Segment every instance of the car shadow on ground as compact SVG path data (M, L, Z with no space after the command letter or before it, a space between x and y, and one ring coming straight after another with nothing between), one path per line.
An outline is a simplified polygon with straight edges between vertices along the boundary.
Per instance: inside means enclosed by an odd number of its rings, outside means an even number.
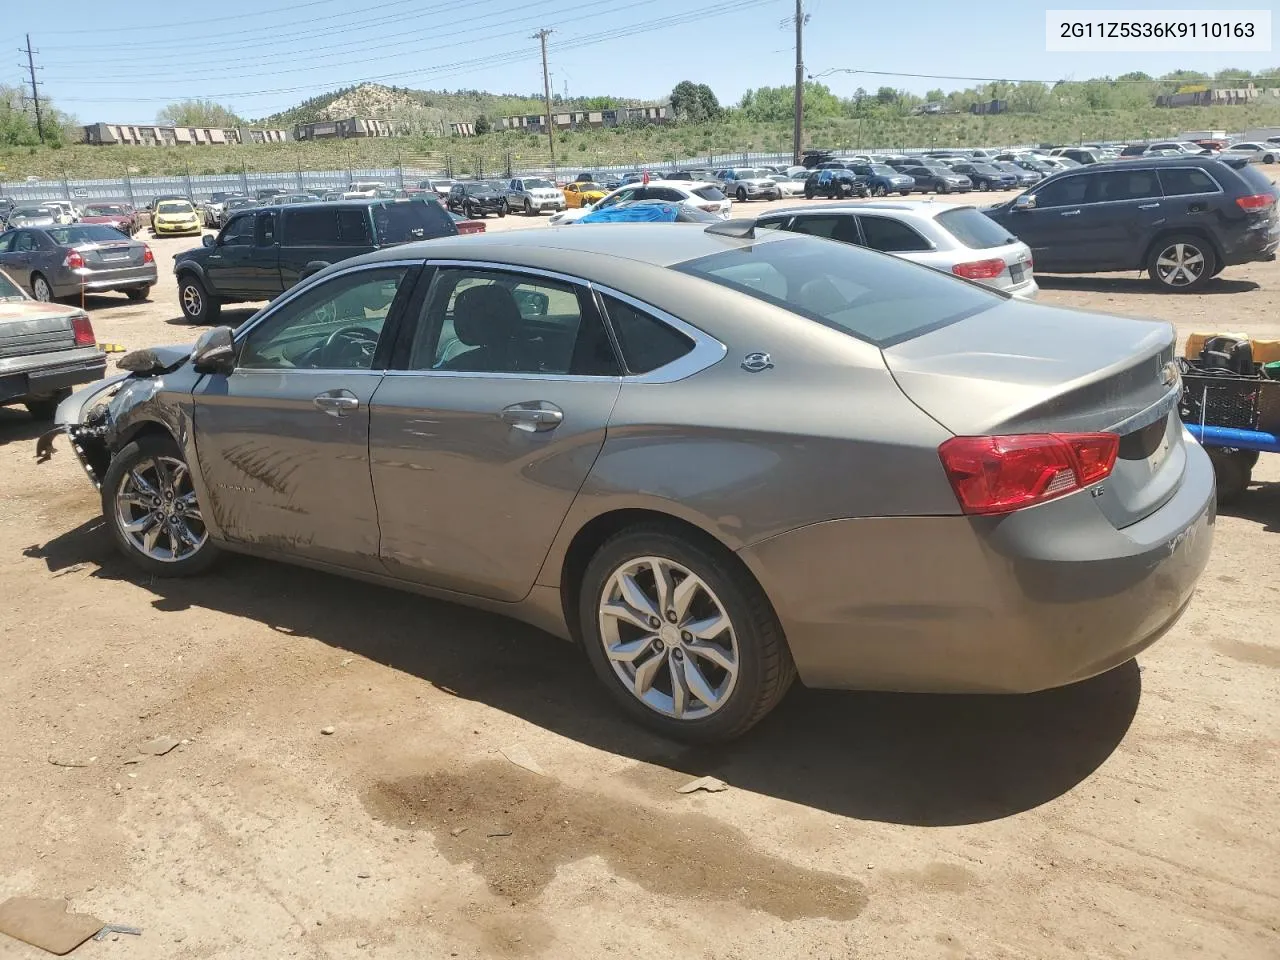
M53 424L47 421L38 421L32 418L21 405L0 408L0 446L27 441L34 441L41 435L52 428ZM34 444L31 454L34 458Z
M201 331L217 326L227 326L235 328L258 312L262 305L257 306L229 308L223 308L220 312L217 322L203 325L193 322L181 313L166 320L167 324L183 327L187 327Z
M1219 505L1219 513L1226 516L1236 517L1258 523L1266 532L1280 532L1280 482L1255 482L1232 503Z
M1161 292L1145 274L1140 275L1132 274L1124 276L1108 275L1050 275L1037 273L1035 279L1041 289L1080 292L1133 294L1138 293L1153 294ZM1209 281L1198 293L1206 295L1242 293L1261 289L1261 285L1253 281L1218 277Z
M56 572L81 563L95 566L95 576L137 583L155 594L154 608L167 612L203 607L254 619L293 637L311 638L415 676L450 694L487 705L584 744L666 768L672 789L692 777L714 774L734 786L845 816L912 825L953 825L994 820L1034 808L1071 790L1101 765L1121 742L1137 709L1141 688L1140 671L1132 662L1099 677L1068 687L1027 696L937 696L811 691L797 686L773 714L736 743L694 749L650 734L621 717L574 646L514 621L410 594L267 561L230 556L206 576L187 581L146 577L118 554L99 517L24 552Z

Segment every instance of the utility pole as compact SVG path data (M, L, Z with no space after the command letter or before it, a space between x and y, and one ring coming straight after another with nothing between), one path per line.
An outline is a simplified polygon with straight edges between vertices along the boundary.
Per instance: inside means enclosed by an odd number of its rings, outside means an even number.
M544 79L544 90L547 128L549 143L551 165L554 173L555 163L554 136L554 127L550 83L547 58L547 37L554 31L544 28L531 37L540 40L541 45L542 63Z
M26 42L27 66L30 77L37 129L39 140L43 145L44 137L42 119L42 114L37 81L30 36L26 34Z
M805 16L803 10L803 0L795 0L795 79L794 102L793 153L793 163L798 166L801 162L804 98L804 70L802 48L802 39Z

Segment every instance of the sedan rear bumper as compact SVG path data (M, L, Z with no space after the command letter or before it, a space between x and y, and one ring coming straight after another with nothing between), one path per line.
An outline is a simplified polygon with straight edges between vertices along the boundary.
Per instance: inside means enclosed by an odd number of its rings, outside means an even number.
M60 297L74 295L82 289L94 291L136 288L156 285L158 278L158 271L154 263L135 265L113 269L99 269L84 268L76 270L61 270L51 281L54 295Z
M30 397L46 397L66 388L99 380L104 376L106 368L106 355L95 347L74 349L22 357L0 362L0 403L8 403Z
M1179 492L1152 515L1119 531L1107 522L1087 491L1000 518L928 517L839 520L811 525L744 548L740 553L774 602L802 680L812 687L955 693L1022 693L1069 684L1102 673L1134 657L1168 630L1185 610L1211 550L1216 509L1213 469L1202 448L1188 439L1186 472Z

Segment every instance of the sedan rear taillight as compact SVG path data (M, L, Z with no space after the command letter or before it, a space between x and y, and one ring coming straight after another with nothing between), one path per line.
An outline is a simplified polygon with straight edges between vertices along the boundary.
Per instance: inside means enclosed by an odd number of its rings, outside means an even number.
M154 256L149 246L144 244L144 253L143 260L144 264L154 262Z
M952 437L939 447L940 458L963 512L972 515L1003 514L1057 498L1103 480L1112 472L1118 452L1119 435L1111 433L1033 434L1004 436Z
M1241 209L1248 212L1254 212L1264 210L1276 203L1276 199L1274 195L1267 193L1236 197L1236 203Z
M1006 265L1003 259L995 258L980 261L956 264L952 268L952 273L957 276L972 280L980 280L993 279L1000 276L1004 272Z
M97 341L88 315L81 314L72 318L72 328L75 346L93 346Z
M64 266L70 269L81 269L85 267L85 262L83 256L75 249L69 251L64 260Z

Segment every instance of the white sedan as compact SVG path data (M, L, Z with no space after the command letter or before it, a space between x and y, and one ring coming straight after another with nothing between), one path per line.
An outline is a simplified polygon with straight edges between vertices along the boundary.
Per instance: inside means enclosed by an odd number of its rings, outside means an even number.
M1280 144L1256 142L1240 142L1232 144L1221 152L1221 156L1243 156L1250 162L1275 163L1280 157Z
M628 184L611 192L595 203L579 208L569 209L553 214L549 221L552 226L571 222L592 211L611 207L619 203L646 200L658 200L686 204L702 211L728 219L733 204L717 184L704 181L686 181L652 180L649 184L637 183Z
M776 174L769 178L777 182L782 198L804 196L804 190L809 170L797 176L790 176L783 174Z

